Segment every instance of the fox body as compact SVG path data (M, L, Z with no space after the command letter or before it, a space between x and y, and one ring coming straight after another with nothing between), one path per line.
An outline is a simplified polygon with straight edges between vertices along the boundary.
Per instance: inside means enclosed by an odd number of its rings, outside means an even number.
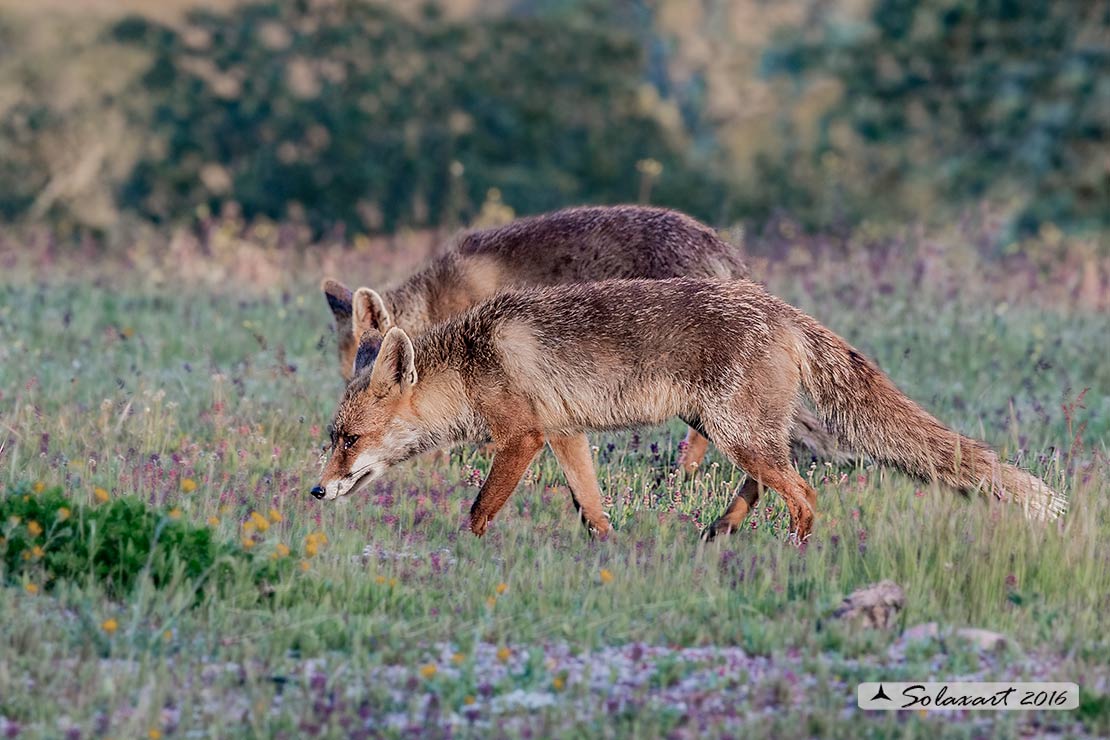
M748 277L748 269L737 250L707 226L678 212L640 205L572 208L545 215L521 219L505 226L462 234L451 249L400 285L369 298L363 322L355 328L352 291L334 280L325 280L322 287L336 320L341 374L349 381L357 360L362 366L372 362L388 329L396 325L412 337L506 289L579 283L622 278L664 279L678 277L729 279ZM825 459L842 456L820 422L807 408L801 407L794 437ZM697 468L709 447L705 437L691 430L684 446L682 465L689 473ZM576 446L588 450L584 439Z
M748 280L622 280L506 292L413 338L395 326L386 331L374 364L360 367L342 397L332 423L332 451L315 494L328 500L351 493L386 469L425 450L466 441L492 440L496 451L491 470L471 510L470 528L481 536L546 440L556 450L585 521L602 530L604 521L594 472L563 463L585 432L659 423L677 415L711 439L749 477L724 515L706 530L707 537L736 529L766 486L785 497L795 535L803 539L810 533L817 495L790 465L790 432L803 388L826 421L851 448L925 479L936 480L965 491L984 489L1021 503L1031 517L1050 518L1062 512L1066 501L1033 476L1003 462L982 443L954 433L902 394L875 365L827 328Z

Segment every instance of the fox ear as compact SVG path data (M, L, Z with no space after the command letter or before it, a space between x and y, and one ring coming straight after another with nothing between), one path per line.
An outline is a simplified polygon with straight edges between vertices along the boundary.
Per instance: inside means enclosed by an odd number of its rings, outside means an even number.
M396 392L402 392L417 382L417 374L414 363L415 357L413 344L407 334L399 328L393 327L386 333L371 373L370 386L378 396L384 396Z
M367 330L375 330L381 334L385 335L392 326L392 322L384 302L380 295L371 289L362 286L354 293L352 301L352 330L356 339L360 339Z
M336 326L341 373L345 380L350 380L352 363L357 347L357 340L353 332L352 323L352 293L346 286L330 278L325 278L320 285L335 320Z

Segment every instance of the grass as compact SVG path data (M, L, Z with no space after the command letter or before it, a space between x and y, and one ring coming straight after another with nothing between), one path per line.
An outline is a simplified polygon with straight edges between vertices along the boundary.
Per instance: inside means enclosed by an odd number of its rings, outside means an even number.
M596 437L598 469L618 532L606 542L584 537L552 455L543 455L483 541L459 530L488 462L481 450L466 448L406 464L352 499L322 504L311 498L325 428L340 390L327 311L313 285L296 280L251 291L230 283L156 287L137 275L111 279L12 277L0 289L0 486L59 485L74 507L102 507L100 488L113 500L130 496L191 526L209 528L216 542L291 564L261 584L247 566L231 566L230 586L143 575L123 597L80 575L49 580L33 567L4 571L0 599L0 730L30 737L321 736L440 734L793 737L1095 735L1110 733L1110 652L1106 616L1110 611L1110 512L1105 440L1110 437L1110 370L1097 348L1110 346L1106 315L1017 293L1005 297L962 281L915 285L908 260L876 275L830 264L803 277L770 271L771 288L802 306L876 358L906 391L947 422L990 443L1072 495L1072 511L1056 526L1031 526L1016 508L923 486L888 469L798 461L821 495L816 538L804 553L785 543L785 513L770 496L742 532L709 547L697 545L697 527L717 515L743 477L714 452L695 481L672 475L681 426ZM1085 701L1075 713L890 714L854 712L855 682L953 677L1079 681ZM856 629L831 618L831 610L853 589L886 578L901 584L908 599L899 627L926 622L997 630L1012 639L1012 648L989 654L950 638L907 644L897 635Z

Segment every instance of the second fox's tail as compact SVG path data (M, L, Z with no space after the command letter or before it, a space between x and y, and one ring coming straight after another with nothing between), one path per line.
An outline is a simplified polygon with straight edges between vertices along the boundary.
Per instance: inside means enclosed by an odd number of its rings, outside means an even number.
M963 436L948 428L902 393L884 373L841 338L809 317L801 316L798 325L803 337L802 384L826 422L853 448L879 461L895 465L915 476L929 480L937 480L963 491L982 489L1021 504L1029 518L1042 520L1055 519L1067 509L1067 499L1034 476L999 460L998 455L982 442Z

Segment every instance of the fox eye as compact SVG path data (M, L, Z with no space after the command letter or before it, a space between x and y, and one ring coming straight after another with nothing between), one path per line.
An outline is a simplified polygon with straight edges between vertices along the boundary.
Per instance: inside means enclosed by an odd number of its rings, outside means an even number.
M343 439L344 445L344 449L350 449L359 439L358 435L346 435Z

